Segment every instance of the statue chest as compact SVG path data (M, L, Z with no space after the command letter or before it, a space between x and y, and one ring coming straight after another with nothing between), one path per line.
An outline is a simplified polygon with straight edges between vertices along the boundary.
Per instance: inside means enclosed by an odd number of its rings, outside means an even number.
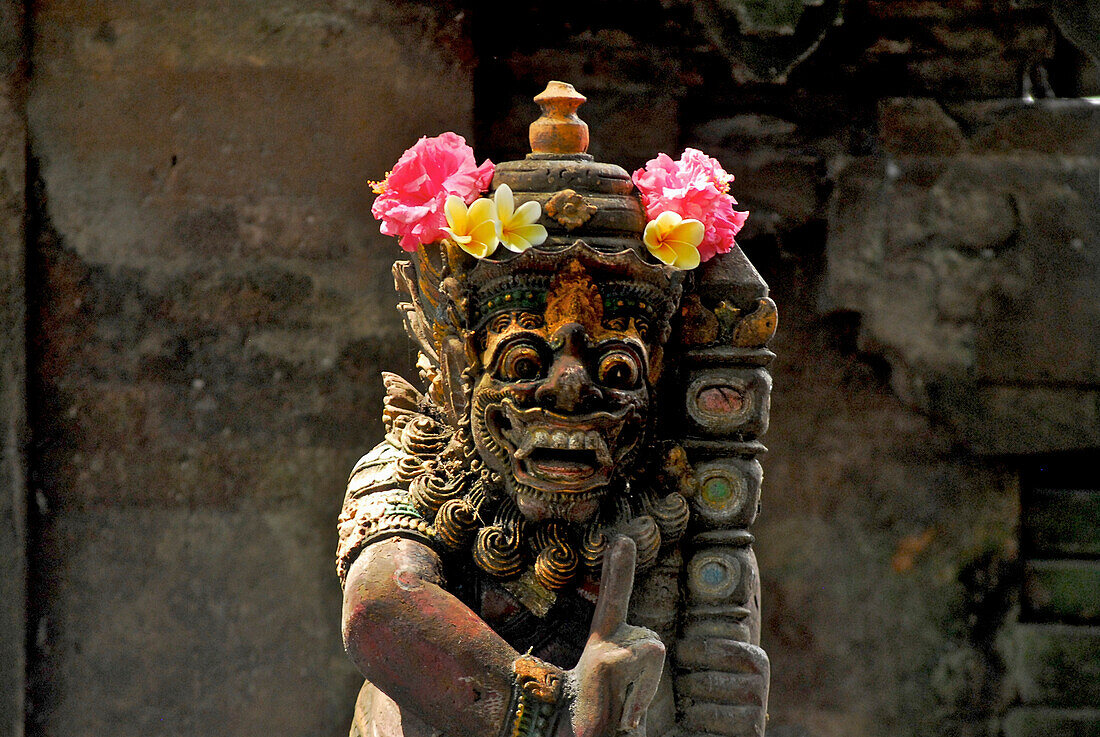
M493 579L471 566L464 566L447 577L448 589L474 611L498 634L520 653L530 652L535 656L566 669L572 668L578 660L586 642L599 588L598 580L586 579L576 588L557 592L552 602L541 617L525 605L514 591L517 587Z

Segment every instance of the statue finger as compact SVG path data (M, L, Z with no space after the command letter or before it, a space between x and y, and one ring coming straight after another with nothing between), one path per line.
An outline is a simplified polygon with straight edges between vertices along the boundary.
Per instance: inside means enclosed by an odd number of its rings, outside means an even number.
M631 681L628 692L624 700L619 730L629 733L636 732L640 725L644 725L645 716L658 688L663 668L665 653L664 645L658 639L639 643L634 648L638 673ZM644 730L638 733L644 735Z
M599 595L591 626L591 633L606 639L621 625L625 622L633 586L636 558L636 545L630 538L621 535L613 538L604 557Z

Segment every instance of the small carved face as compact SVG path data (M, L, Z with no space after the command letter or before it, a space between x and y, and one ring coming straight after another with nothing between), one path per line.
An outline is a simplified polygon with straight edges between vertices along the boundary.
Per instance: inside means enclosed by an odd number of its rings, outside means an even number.
M545 316L526 312L502 312L491 318L483 336L482 363L484 371L473 392L472 421L474 440L486 461L503 476L510 492L524 516L532 520L559 519L581 524L592 517L615 471L628 462L644 436L650 400L650 354L642 336L646 330L632 319L618 319L608 326L574 314L554 315L550 308Z

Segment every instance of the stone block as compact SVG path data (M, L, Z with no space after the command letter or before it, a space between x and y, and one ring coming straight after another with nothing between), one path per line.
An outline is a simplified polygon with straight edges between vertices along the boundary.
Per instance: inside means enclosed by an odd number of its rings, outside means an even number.
M333 572L331 518L288 505L284 510L260 513L134 508L63 513L49 519L42 548L50 555L35 666L33 726L36 734L60 734L77 725L83 734L139 735L224 734L336 735L345 732L361 679L343 653L340 629L340 592Z
M752 155L739 155L727 149L708 149L708 153L723 161L737 179L729 186L738 203L737 208L751 213L739 238L745 242L761 234L790 231L822 216L825 203L821 182L824 178L824 162L816 157L782 152L756 153Z
M883 151L898 156L952 156L964 147L964 139L958 125L933 98L891 98L880 103L878 114L878 138Z
M994 455L1018 455L1080 450L1100 446L1100 390L1040 386L977 386L965 381L940 380L933 387L928 408L954 436L960 438L976 453Z
M1094 447L1100 435L1094 391L1100 380L1100 310L1094 297L1100 287L1100 263L1091 245L1100 229L1100 194L1095 187L1099 164L1089 159L1065 160L1032 156L1002 157L962 155L858 162L841 174L832 200L824 291L830 308L857 311L863 316L859 339L862 349L883 354L892 367L891 384L905 400L947 419L964 443L983 452L1043 452Z
M1019 100L1002 100L960 103L948 106L949 113L967 130L969 149L976 154L1030 153L1051 155L1095 157L1100 148L1100 109L1084 100L1062 99L1042 99L1029 104Z
M1020 707L1009 710L1002 723L1002 730L1004 737L1100 737L1100 709L1093 708L1075 709L1060 709Z
M1023 704L1030 706L1080 707L1100 703L1100 627L1057 624L1021 624L1014 625L1007 635L1004 647L1008 677Z
M1023 500L1021 527L1023 545L1028 554L1038 558L1053 557L1100 557L1100 490L1037 489L1028 493Z
M1024 566L1023 616L1033 621L1046 621L1095 622L1100 620L1100 561L1084 560L1028 560Z
M987 3L982 0L959 0L955 2L945 2L939 0L868 0L867 5L869 13L876 18L885 19L937 20L962 18L979 14L987 10Z
M305 484L314 463L328 484L381 435L379 370L412 364L393 296L390 263L402 252L371 218L368 178L381 178L405 148L425 133L472 130L472 81L460 18L426 2L380 7L374 12L210 3L154 10L118 0L78 14L61 5L42 6L36 18L36 78L28 113L43 181L43 214L50 228L39 246L42 360L36 369L44 389L43 462L49 503L84 502L237 506L316 496Z

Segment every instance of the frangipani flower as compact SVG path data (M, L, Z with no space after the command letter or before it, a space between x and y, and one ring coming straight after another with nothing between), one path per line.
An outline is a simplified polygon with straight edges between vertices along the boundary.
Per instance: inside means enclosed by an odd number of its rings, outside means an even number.
M494 202L485 198L480 198L468 207L461 197L450 194L445 203L445 215L448 226L441 229L465 251L476 258L485 258L496 250L499 240L499 223L496 218Z
M526 250L532 246L542 244L547 238L546 228L536 222L541 217L541 207L538 202L530 201L515 209L513 194L508 184L501 184L496 191L494 197L497 218L500 225L499 237L502 245L509 250L518 253Z
M688 270L696 268L701 262L699 247L705 236L705 225L697 219L684 219L677 213L670 210L661 213L647 224L643 236L643 240L649 251L659 260L678 269Z
M683 217L698 220L704 225L705 234L698 248L701 261L707 261L716 254L729 252L735 243L734 237L742 227L749 213L732 209L736 201L729 193L729 183L735 178L722 168L718 161L695 149L687 148L677 162L662 153L633 174L632 180L639 189L648 219L654 219L669 210Z
M445 204L450 196L458 196L465 205L474 201L487 189L494 173L494 165L489 160L477 167L473 151L459 134L448 132L433 138L423 137L404 153L383 182L371 184L378 195L370 211L381 223L382 233L399 237L401 248L412 253L422 244L437 242L443 238L443 228L446 223Z

